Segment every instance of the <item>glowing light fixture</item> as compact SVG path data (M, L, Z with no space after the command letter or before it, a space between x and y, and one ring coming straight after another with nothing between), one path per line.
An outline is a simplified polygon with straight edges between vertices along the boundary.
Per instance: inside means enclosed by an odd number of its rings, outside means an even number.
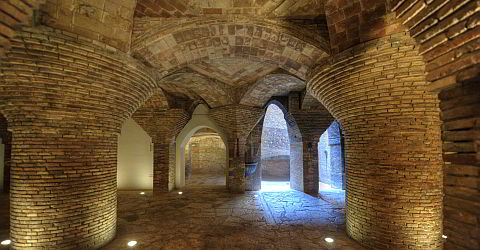
M137 243L137 241L130 241L126 244L130 247L132 247L136 245Z
M145 192L140 192L140 195L145 195Z
M6 246L6 245L10 245L11 244L11 240L7 240L9 239L1 241L1 243L0 244Z
M445 235L442 235L443 240L444 239L445 239L449 238Z
M331 243L335 241L332 239L332 238L328 237L324 239L326 242Z
M183 192L179 191L181 192L178 192L179 195L183 194Z

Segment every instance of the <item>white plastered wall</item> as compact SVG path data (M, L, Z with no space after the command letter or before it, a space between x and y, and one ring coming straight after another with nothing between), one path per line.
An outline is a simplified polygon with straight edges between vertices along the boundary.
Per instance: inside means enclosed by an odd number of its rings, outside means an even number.
M153 147L151 138L133 119L129 119L122 125L121 133L118 138L117 169L117 188L123 190L148 190L153 189Z
M178 189L182 189L185 185L185 147L188 142L193 135L200 129L205 128L209 128L215 130L219 134L223 141L225 145L226 151L226 166L228 170L229 159L228 156L228 144L227 139L223 131L208 115L209 111L208 107L200 103L194 111L191 119L185 126L179 134L176 139L176 172L175 187Z

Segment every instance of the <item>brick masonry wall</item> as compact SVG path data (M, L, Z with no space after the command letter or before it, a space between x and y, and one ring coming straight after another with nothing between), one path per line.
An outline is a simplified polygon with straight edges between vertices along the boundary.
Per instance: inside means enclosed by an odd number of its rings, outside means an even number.
M45 0L7 0L0 2L0 56L4 56L6 51L10 48L10 39L14 37L16 33L16 30L19 26L31 23L33 15L34 10L39 8L39 5L45 2Z
M341 123L345 133L347 176L347 194L346 225L348 234L363 245L373 249L384 249L389 248L402 249L409 248L438 249L442 248L442 169L439 106L436 96L428 91L423 59L415 47L415 41L405 33L398 33L355 46L333 57L331 63L323 68L307 84L309 92L320 100L336 119Z
M480 89L477 80L470 82L466 82L454 88L442 91L439 95L441 101L440 106L442 110L443 130L443 145L445 166L444 171L444 190L445 194L444 203L444 234L448 236L445 245L445 249L480 249L480 191L479 187L480 179Z
M480 5L479 1L473 0L434 0L430 1L418 0L391 0L390 6L397 16L409 31L410 35L414 38L426 65L426 79L431 82L430 89L437 90L448 87L469 79L477 77L480 71L479 61L480 57L478 42L478 35L480 31L478 16Z
M44 27L36 29L24 29L12 42L11 49L1 63L0 94L0 110L7 119L13 135L10 200L11 204L10 214L12 247L16 249L35 248L97 248L105 244L114 237L116 229L116 170L117 136L123 123L153 92L155 83L147 70L126 55L84 37Z
M47 26L75 33L107 45L125 52L129 51L130 47L130 42L133 25L133 15L136 4L136 0L84 0L80 1L64 0L43 0L47 2L41 7L42 15L42 23Z
M189 142L189 150L191 150L192 170L192 174L217 174L224 175L226 168L226 149L223 141L220 136L210 135L198 135L191 138Z
M337 0L328 0L325 9L333 55L363 42L406 30L414 38L426 65L426 79L431 82L429 88L433 90L440 90L477 76L480 71L478 64L479 58L478 34L480 29L478 19L479 2L474 0L390 0L386 1L368 0L355 0L351 1Z

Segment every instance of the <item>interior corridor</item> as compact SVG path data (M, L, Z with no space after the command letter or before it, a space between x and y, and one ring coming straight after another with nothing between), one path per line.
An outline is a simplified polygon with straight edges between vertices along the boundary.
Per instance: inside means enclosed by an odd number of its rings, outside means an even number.
M120 191L118 195L118 225L117 238L102 249L125 249L128 241L137 241L136 249L339 249L346 250L363 248L347 236L344 229L344 213L343 208L332 205L322 200L294 190L286 192L247 192L241 195L228 193L224 186L220 185L223 176L211 177L205 180L200 175L192 175L182 194L175 192L157 195L148 192L144 195L131 191ZM327 237L334 238L334 243L328 243L323 239Z

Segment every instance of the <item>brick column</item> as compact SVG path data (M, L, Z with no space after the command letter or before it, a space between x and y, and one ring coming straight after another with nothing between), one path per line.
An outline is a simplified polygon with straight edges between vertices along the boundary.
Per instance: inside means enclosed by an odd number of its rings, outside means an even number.
M320 100L343 126L345 133L347 177L347 194L346 225L348 234L366 247L374 249L442 249L442 166L439 109L436 95L426 91L425 66L415 47L415 43L406 33L398 33L364 43L347 50L333 57L331 64L319 70L307 85L309 92Z
M176 148L175 139L178 134L188 122L191 115L182 109L153 110L141 108L134 113L132 117L152 138L154 145L153 153L154 157L153 170L154 174L153 179L153 188L154 192L167 192L172 190L175 186L175 164Z
M153 188L154 192L169 192L169 184L171 185L175 183L170 184L169 177L169 169L170 161L169 163L170 147L169 142L164 137L158 136L153 137Z
M2 75L0 82L0 109L7 119L13 135L10 201L10 234L13 249L74 249L97 248L107 243L116 235L116 196L117 138L122 122L153 92L154 81L142 67L130 60L127 56L115 51L106 52L106 48L90 40L67 33L44 28L35 31L21 32L19 37L12 41L12 50L1 65Z
M294 178L292 183L292 174L291 177L291 186L295 189L313 195L318 195L319 183L318 145L320 136L323 134L334 120L330 113L323 107L318 108L314 110L304 110L300 109L300 100L298 92L292 92L289 96L289 108L288 115L286 118L288 124L292 124L291 119L295 122L296 126L289 126L292 128L296 127L301 135L301 139L290 136L291 143L293 143L290 156L293 157L290 168ZM303 155L298 155L301 151ZM302 163L301 167L297 164Z
M241 193L245 191L245 180L244 173L245 169L246 145L248 135L260 120L264 114L264 109L241 105L230 105L232 106L227 106L211 109L209 115L225 132L228 138L229 162L227 180L227 187L231 193Z
M312 138L307 138L303 140L303 190L305 193L314 195L318 194L319 186L319 175L318 152L318 143L319 141L317 136Z

